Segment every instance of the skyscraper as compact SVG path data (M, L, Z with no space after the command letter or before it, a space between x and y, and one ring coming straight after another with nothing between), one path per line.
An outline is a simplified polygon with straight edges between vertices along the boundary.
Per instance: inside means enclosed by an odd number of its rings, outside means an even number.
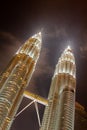
M75 96L76 78L76 71L75 60L74 56L70 47L68 46L63 53L59 59L58 64L57 63L53 78L52 79L51 85L48 97L48 106L46 106L42 122L42 126L41 126L40 130L74 130L74 123L75 105Z
M13 58L4 72L1 74L0 79L0 112L0 130L9 130L10 127L14 119L14 117L17 111L22 99L23 95L23 93L28 84L35 69L35 66L40 53L41 45L41 33L38 33L27 40L20 48L14 56Z

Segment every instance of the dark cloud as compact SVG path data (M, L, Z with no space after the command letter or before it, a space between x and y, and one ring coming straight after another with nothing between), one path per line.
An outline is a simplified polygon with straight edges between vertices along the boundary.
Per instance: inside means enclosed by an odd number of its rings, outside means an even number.
M84 58L86 61L87 57L87 31L86 28L82 34L82 41L80 46L81 58Z
M82 58L87 59L87 44L85 44L85 45L80 47L81 55Z
M12 55L14 55L18 48L21 44L20 42L15 36L8 32L0 32L0 58L2 62L0 64L0 71L1 71L5 68L9 61L12 57Z
M45 37L49 38L53 38L56 37L57 38L63 36L61 37L68 38L68 34L65 28L63 27L58 27L57 25L53 25L55 26L48 28L50 27L46 28L43 28L43 30Z
M18 37L16 37L10 33L8 32L0 32L0 40L3 40L7 45L8 43L8 46L15 44L16 46L21 43L19 41L17 38Z
M47 85L43 86L42 83L43 85L45 81L46 83L47 78L49 78L51 74L52 77L53 70L54 72L52 65L51 67L49 63L49 59L48 55L49 57L49 52L48 48L47 48L43 46L41 50L40 56L37 63L35 70L35 71L32 78L28 88L29 90L35 93L42 94L38 91L40 90L41 92L41 87L44 94L47 89L47 87L46 89ZM43 90L44 87L44 92Z

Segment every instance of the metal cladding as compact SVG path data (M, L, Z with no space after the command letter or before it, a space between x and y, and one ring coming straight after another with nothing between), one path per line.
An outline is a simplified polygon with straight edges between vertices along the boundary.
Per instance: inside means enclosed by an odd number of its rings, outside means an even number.
M4 73L1 74L0 79L0 89L1 87L0 94L0 130L9 130L12 123L14 119L14 117L17 111L22 99L23 95L23 93L28 84L35 69L35 66L40 53L41 47L41 33L38 33L31 37L22 45L13 58L4 72Z
M48 98L48 106L46 106L42 122L42 126L41 126L40 130L74 130L74 122L75 104L75 98L76 76L76 71L75 60L74 56L70 47L68 46L62 54L61 57L60 57L53 76L49 93Z

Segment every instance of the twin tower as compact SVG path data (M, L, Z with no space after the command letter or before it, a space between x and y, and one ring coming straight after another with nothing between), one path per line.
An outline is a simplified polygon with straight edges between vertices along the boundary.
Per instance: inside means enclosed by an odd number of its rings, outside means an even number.
M28 85L33 73L35 69L36 63L40 54L41 46L42 37L41 39L41 33L39 33L29 38L19 49L14 56L5 70L0 76L0 130L10 130L10 128L14 119L16 113L22 100L24 91L25 89ZM45 111L43 117L42 124L40 128L40 130L74 130L74 124L75 104L75 97L76 77L76 71L75 60L74 56L70 47L69 47L64 50L64 51L59 59L58 63L57 63L55 71L53 76L49 93L48 98L48 104L45 108Z

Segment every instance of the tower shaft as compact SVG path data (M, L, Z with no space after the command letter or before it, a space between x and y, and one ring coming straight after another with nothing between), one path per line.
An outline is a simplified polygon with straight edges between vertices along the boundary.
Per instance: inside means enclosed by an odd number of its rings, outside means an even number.
M53 118L52 114L53 116L56 108L55 99L57 96L58 98L58 94L55 94L55 90L56 91L54 86L58 85L57 84L57 76L53 77L52 80L50 90L48 97L48 106L45 107L44 116L43 115L42 125L40 130L50 130L50 124L51 126L50 122L52 122ZM53 110L54 110L54 111L53 112Z
M23 95L23 93L29 82L34 71L37 60L39 56L41 45L41 41L40 34L38 34L32 37L28 40L25 43L18 51L5 71L1 76L0 83L0 89L1 87L0 94L0 130L9 130L12 123L14 119L14 117L17 111L22 99Z
M74 122L75 104L75 95L76 77L76 73L75 60L71 49L69 48L67 48L63 53L59 59L58 64L57 63L56 67L52 81L48 97L48 102L49 100L48 106L46 106L42 122L42 126L40 130L74 130Z

